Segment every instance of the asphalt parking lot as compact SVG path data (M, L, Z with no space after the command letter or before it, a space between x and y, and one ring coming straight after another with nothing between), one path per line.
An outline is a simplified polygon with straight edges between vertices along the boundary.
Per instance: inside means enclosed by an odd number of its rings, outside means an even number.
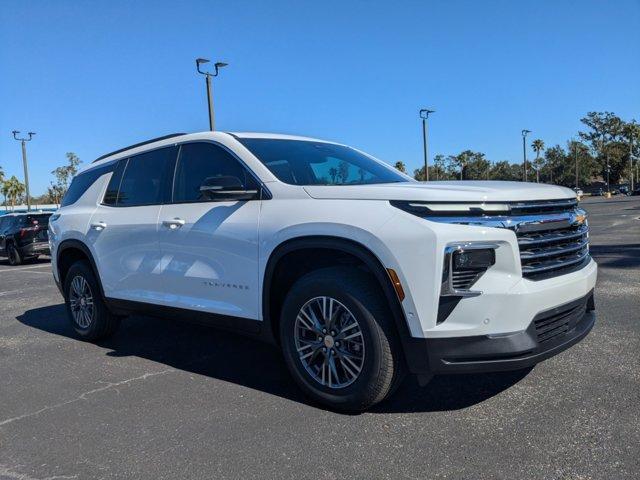
M292 383L277 350L249 339L193 325L143 317L130 318L113 338L96 346L77 340L67 322L61 296L54 285L47 260L15 268L0 259L0 479L197 478L297 478L604 479L640 478L640 197L615 197L609 200L589 199L582 203L590 214L592 253L600 265L596 296L598 319L593 332L581 343L531 370L489 375L436 377L426 388L419 387L414 377L407 379L393 398L362 415L341 415L311 405Z

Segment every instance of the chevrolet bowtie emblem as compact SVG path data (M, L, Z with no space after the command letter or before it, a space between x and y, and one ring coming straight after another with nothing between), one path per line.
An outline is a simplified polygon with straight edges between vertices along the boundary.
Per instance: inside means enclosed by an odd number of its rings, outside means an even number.
M584 214L576 214L574 218L575 218L575 224L581 225L585 223L586 219L586 215Z

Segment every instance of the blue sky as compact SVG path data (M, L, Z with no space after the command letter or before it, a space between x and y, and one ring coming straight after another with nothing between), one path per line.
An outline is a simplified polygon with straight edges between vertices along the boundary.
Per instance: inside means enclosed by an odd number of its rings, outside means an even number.
M425 105L437 110L430 120L430 153L453 154L467 148L485 152L490 160L521 161L521 128L527 128L549 145L564 142L580 129L579 118L591 110L611 110L626 119L640 118L640 0L596 1L237 1L36 1L2 2L0 15L0 163L7 174L23 178L19 145L9 133L14 129L38 132L28 147L32 193L43 193L51 178L50 171L65 161L65 152L74 151L86 162L108 151L169 132L207 130L204 79L195 73L194 58L201 56L230 63L215 81L217 127L222 130L249 130L302 134L345 142L365 150L391 163L402 159L412 171L423 162L418 109Z

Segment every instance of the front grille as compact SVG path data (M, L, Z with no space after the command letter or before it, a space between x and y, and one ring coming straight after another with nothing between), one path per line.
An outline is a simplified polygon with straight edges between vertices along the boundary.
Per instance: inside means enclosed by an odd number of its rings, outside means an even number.
M593 297L591 293L589 296L571 303L537 315L534 320L534 326L539 344L543 344L563 335L575 327L576 322L580 319L589 308L589 305Z
M510 215L530 215L539 214L560 213L575 209L577 205L577 200L573 199L564 199L560 200L537 201L529 202L514 202L510 203Z
M460 270L454 270L452 273L452 285L454 289L459 290L468 290L479 278L486 270L486 269Z
M566 271L581 265L589 257L588 236L588 228L585 224L579 226L533 234L517 234L523 275L524 277L533 279L558 275Z
M533 280L538 280L568 273L584 266L589 260L588 227L584 216L584 212L577 210L577 201L523 203L512 205L512 211L517 210L530 212L535 211L534 216L539 218L528 219L527 215L523 215L513 228L518 240L523 277ZM551 213L539 209L551 209Z
M509 229L515 233L518 243L523 277L532 280L540 280L562 275L581 269L589 263L588 227L585 211L579 208L576 198L565 198L548 200L530 201L445 202L428 202L392 201L391 204L407 212L435 222ZM462 287L468 287L479 278L472 272L461 272L455 282Z

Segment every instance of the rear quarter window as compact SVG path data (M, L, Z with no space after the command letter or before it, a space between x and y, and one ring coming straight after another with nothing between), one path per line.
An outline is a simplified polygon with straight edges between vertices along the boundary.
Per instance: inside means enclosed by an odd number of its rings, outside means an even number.
M112 172L115 167L115 162L107 165L101 166L81 173L74 178L61 203L61 207L69 206L77 202L80 198L96 180L104 174Z

